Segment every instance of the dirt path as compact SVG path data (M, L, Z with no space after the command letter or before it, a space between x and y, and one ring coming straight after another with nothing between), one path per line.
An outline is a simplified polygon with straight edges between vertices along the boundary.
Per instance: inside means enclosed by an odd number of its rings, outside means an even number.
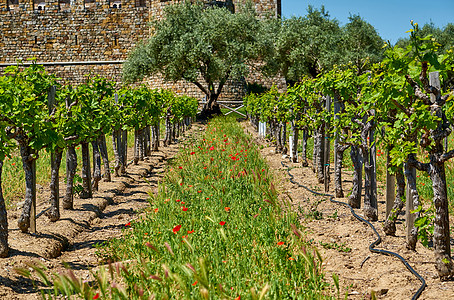
M9 212L9 222L11 230L9 234L10 254L8 258L0 260L0 299L41 299L31 281L16 274L13 269L26 267L27 262L43 263L53 274L64 268L64 263L74 270L76 276L85 280L90 278L90 271L99 266L99 259L94 246L116 237L121 237L125 225L137 218L142 211L148 206L149 193L156 192L158 183L164 175L167 160L177 155L180 144L175 144L168 147L161 147L159 152L155 152L145 160L136 165L128 165L126 177L113 178L112 182L101 182L99 191L94 193L93 199L75 199L74 211L62 211L61 221L50 223L45 216L39 218L37 224L38 234L22 234L17 228L16 224L20 211ZM44 190L38 196L38 202L37 213L49 205L45 201L47 196ZM193 134L199 131L202 126L195 124L185 136ZM127 156L132 158L132 148ZM59 186L63 188L63 181Z
M257 143L265 147L260 151L273 169L277 170L279 184L284 198L287 192L293 200L292 205L295 210L299 212L302 225L306 228L307 235L306 239L318 248L324 260L323 267L328 281L332 282L331 274L335 273L339 275L341 288L341 299L348 293L348 299L369 299L371 291L375 290L378 299L410 299L420 286L420 282L413 276L397 258L372 253L368 251L369 244L375 240L372 230L366 225L356 220L347 208L329 201L324 197L315 196L309 192L289 182L289 177L285 168L281 164L281 160L290 167L296 181L316 191L324 191L324 185L318 184L315 176L310 167L302 168L300 164L290 162L274 152L274 147L260 139L249 124L243 123L245 129L255 137ZM454 281L441 282L436 275L434 264L433 251L417 244L417 252L408 251L405 246L404 215L399 216L396 237L385 236L382 226L385 215L385 202L383 184L379 184L379 221L373 223L384 241L376 248L386 249L397 253L404 257L415 270L426 279L427 287L419 299L454 299ZM344 189L347 194L351 188L351 172L343 172ZM331 181L330 191L334 191L334 185ZM362 210L356 210L357 214L362 215ZM346 198L337 200L348 202ZM313 217L319 215L319 220Z

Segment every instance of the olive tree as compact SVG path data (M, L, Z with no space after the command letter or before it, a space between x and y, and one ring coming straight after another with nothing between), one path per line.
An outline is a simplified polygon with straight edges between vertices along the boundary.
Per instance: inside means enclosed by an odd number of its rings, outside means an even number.
M221 112L217 100L228 80L233 79L240 79L247 75L249 69L248 64L259 58L261 22L250 4L242 7L238 13L233 13L225 7L209 6L198 3L193 4L188 2L168 6L165 11L165 17L161 20L154 23L151 37L136 47L130 54L124 66L123 73L125 81L132 82L140 80L149 75L161 74L165 80L172 81L185 80L195 85L206 95L207 101L201 114L209 115Z

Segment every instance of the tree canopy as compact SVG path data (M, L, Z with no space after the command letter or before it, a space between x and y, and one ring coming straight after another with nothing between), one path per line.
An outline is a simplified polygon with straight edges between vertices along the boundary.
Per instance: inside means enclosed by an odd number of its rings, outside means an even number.
M371 63L379 62L383 55L383 41L373 26L356 14L349 18L350 22L341 28L337 19L332 19L323 6L319 9L309 6L305 17L293 17L282 21L278 20L268 23L268 32L273 33L274 51L266 60L265 72L269 74L281 73L289 84L301 81L305 76L316 77L324 70L332 68L335 64L355 65L359 73L367 69Z
M165 18L154 23L152 36L133 50L124 66L123 72L125 81L133 82L140 80L149 75L160 74L168 81L177 81L183 79L196 85L207 97L208 102L204 110L211 111L219 109L216 101L228 79L239 79L246 75L249 69L247 63L257 58L259 53L260 35L256 34L261 31L261 22L250 4L241 8L237 13L233 13L226 8L204 5L199 2L194 4L186 2L166 7Z

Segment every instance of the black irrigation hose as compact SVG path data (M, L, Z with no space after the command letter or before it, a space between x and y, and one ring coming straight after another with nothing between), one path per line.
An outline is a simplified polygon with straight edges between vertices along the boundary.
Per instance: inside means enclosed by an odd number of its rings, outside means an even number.
M290 168L281 161L283 167L287 168L287 172L290 177L290 182L301 187L314 194L321 196L328 197L331 202L343 205L349 208L354 217L360 221L365 223L371 227L377 237L377 239L369 245L369 250L373 253L377 253L397 257L405 266L405 267L421 281L421 286L413 296L411 299L414 300L418 299L425 288L426 287L426 283L423 277L416 272L403 257L396 253L386 250L379 249L373 248L382 242L381 237L374 226L368 221L356 214L353 208L348 204L340 201L334 200L334 196L330 194L316 192L301 184L295 181L294 182L294 177L290 172Z

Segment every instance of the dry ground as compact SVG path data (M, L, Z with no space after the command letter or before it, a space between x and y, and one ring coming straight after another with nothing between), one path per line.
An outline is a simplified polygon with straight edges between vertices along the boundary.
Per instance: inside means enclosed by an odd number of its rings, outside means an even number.
M243 123L246 131L254 135L257 143L265 147L260 151L273 169L277 170L277 175L281 191L288 193L293 200L292 207L301 214L301 224L306 228L307 234L306 239L318 248L324 260L323 265L324 271L328 280L332 281L331 274L336 272L339 276L342 289L341 294L342 299L348 291L348 299L368 299L371 291L376 291L378 299L410 299L420 286L420 281L415 278L397 258L373 253L368 250L369 244L376 239L370 227L355 219L351 214L350 210L341 205L330 202L327 197L316 196L302 188L290 183L286 169L281 164L282 160L290 168L295 181L313 190L324 192L324 185L319 184L311 167L302 167L297 163L291 163L280 154L276 154L273 146L257 136L249 123ZM379 204L379 222L373 222L383 240L377 248L396 252L405 258L414 269L426 280L427 286L419 299L454 299L454 281L443 282L438 279L434 265L433 251L418 244L416 252L407 250L405 246L404 215L399 216L396 237L385 236L382 227L385 216L385 200L383 184L379 184L378 198ZM351 185L352 172L343 172L343 188L347 195ZM322 218L318 220L306 215L313 215L314 210L321 213ZM334 191L334 183L331 181L330 192ZM347 198L335 200L347 202ZM337 249L326 249L326 247L337 247ZM343 252L348 248L352 250L348 252ZM360 208L357 213L362 216ZM331 179L335 175L331 171Z

